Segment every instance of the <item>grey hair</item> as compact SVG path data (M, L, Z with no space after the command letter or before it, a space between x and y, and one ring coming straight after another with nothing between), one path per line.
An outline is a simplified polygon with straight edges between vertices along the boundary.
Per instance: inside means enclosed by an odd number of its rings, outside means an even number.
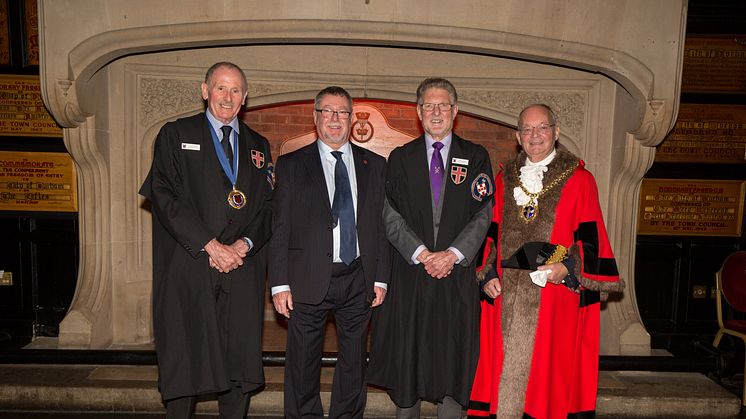
M555 126L558 122L558 119L557 115L550 106L542 103L536 103L527 106L521 111L518 117L518 128L522 125L524 113L529 109L534 107L538 107L542 108L546 111L549 116L549 123Z
M352 111L353 107L353 103L352 98L348 92L344 88L337 86L328 86L320 91L316 96L314 102L314 107L318 109L321 100L324 96L328 95L342 97L346 98L348 102L349 106L349 110Z
M458 96L455 87L449 80L442 78L428 78L421 82L416 91L416 103L420 106L423 102L423 97L426 91L432 88L439 88L447 91L452 105L457 104Z
M237 65L233 63L224 61L222 62L218 62L212 65L207 71L205 78L205 82L209 87L212 80L213 73L219 68L227 68L236 71L240 73L243 84L243 93L245 94L248 89L248 85L246 76L243 70Z

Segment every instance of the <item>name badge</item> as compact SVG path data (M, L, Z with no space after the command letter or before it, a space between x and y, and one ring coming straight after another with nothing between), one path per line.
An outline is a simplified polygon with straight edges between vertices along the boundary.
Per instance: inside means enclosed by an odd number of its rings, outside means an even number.
M181 143L181 149L185 150L196 151L200 151L200 144L186 143Z
M467 166L470 160L466 159L457 158L453 157L451 163L454 164L465 166Z

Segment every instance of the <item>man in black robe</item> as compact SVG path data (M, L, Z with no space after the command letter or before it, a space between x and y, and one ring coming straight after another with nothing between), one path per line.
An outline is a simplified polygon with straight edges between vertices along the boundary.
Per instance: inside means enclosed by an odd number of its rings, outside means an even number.
M271 211L269 203L273 192L273 169L268 141L237 118L247 96L247 83L243 71L233 63L221 62L210 67L201 88L202 96L207 102L206 112L165 124L155 140L153 165L140 193L151 201L153 216L153 310L154 332L159 372L159 389L166 406L167 418L192 418L197 395L217 394L220 418L244 418L248 409L250 394L264 385L261 355L261 338L266 257L265 245L271 233Z
M426 134L391 152L387 167L387 202L383 212L388 238L398 251L393 260L391 285L387 302L374 317L369 373L369 383L386 388L397 407L397 417L419 417L421 399L438 404L438 418L458 418L467 404L478 357L479 309L479 288L475 277L476 255L489 227L494 188L490 160L486 149L452 134L453 122L458 112L456 89L447 79L425 79L417 89L417 113Z

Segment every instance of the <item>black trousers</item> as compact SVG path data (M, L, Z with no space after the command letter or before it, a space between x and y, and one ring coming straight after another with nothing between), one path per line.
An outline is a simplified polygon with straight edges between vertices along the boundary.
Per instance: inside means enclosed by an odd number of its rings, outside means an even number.
M362 268L358 260L349 267L343 264L334 264L330 287L322 303L313 305L294 302L294 309L290 314L286 355L284 405L286 418L323 418L323 411L319 391L324 329L329 311L335 314L339 352L333 380L329 418L362 418L367 396L365 373L366 338L371 312L370 303L367 298Z
M220 419L244 419L248 411L250 400L250 395L243 392L240 385L236 385L228 391L217 394ZM194 413L196 398L195 396L189 396L168 400L166 403L167 419L193 419Z

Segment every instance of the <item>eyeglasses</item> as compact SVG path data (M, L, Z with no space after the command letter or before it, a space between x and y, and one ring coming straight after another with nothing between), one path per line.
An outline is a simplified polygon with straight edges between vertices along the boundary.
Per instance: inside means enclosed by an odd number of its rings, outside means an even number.
M334 114L341 120L346 120L350 118L352 112L345 110L340 110L336 111L329 109L315 109L315 111L321 113L324 118L331 119Z
M434 111L436 107L442 112L445 112L450 111L453 106L451 103L423 103L419 105L423 111L430 112Z
M535 128L539 134L544 135L551 133L552 129L557 125L555 124L542 124L537 126L523 126L518 129L519 133L523 136L530 136Z

